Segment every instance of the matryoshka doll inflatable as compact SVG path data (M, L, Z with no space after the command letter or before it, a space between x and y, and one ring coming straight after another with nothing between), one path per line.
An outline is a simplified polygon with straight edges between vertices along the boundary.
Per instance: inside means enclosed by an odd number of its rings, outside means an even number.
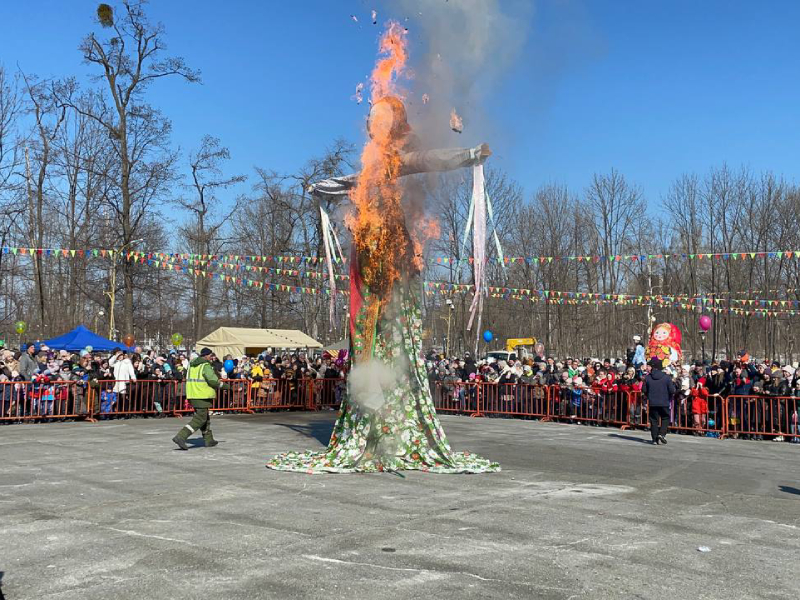
M682 361L681 338L681 332L674 324L668 323L660 323L653 329L649 343L647 353L648 361L654 358L662 361L662 366L666 367L672 364L678 364Z

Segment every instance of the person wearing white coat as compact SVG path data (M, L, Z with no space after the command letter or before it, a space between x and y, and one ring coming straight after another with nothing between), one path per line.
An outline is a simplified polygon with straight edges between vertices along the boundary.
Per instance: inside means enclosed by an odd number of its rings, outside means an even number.
M113 391L119 394L125 394L127 391L127 384L131 381L136 381L136 374L132 362L128 356L127 352L122 350L117 350L109 360L109 366L113 367L113 372L115 383Z

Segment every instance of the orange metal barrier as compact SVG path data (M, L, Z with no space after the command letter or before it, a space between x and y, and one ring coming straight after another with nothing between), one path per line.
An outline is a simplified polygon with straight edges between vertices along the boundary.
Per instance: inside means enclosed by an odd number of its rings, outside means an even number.
M695 400L691 397L684 398L677 396L671 401L669 431L676 432L707 434L711 433L723 438L726 434L727 416L726 400L720 396L709 396L702 410L696 413ZM642 429L650 429L648 405L640 392L629 392L629 422L631 427Z
M0 382L0 421L18 422L82 418L88 418L89 412L85 388L74 381L53 381L48 383L28 382Z
M549 390L547 386L542 386L530 384L514 384L480 383L478 394L478 410L477 414L495 416L517 416L535 418L544 418L549 416Z
M589 388L583 388L576 390L568 386L555 386L550 386L550 401L548 405L548 414L549 418L555 418L572 422L584 422L598 425L602 422L601 403L598 394Z
M230 389L224 390L218 390L211 407L211 412L252 412L250 405L250 384L249 380L243 379L222 379L220 382L228 385Z
M647 429L650 427L649 422L649 415L648 404L645 398L643 398L641 391L631 391L627 392L628 398L628 423L629 427L640 429Z
M264 379L257 388L251 389L250 393L249 409L260 411L279 408L289 409L287 408L302 409L307 408L308 396L308 380L301 380L297 382L289 379Z
M346 393L346 380L342 378L336 379L317 379L307 380L308 391L307 395L308 403L307 408L311 410L330 409L339 409L342 399Z
M630 413L629 409L630 397L628 392L617 390L609 392L600 392L599 396L601 421L606 424L616 426L626 430L630 425Z
M435 383L430 387L437 412L478 416L525 417L648 429L648 407L640 392L619 391L604 393L585 388L578 392L569 387L479 382ZM141 380L137 381L101 381L92 387L83 382L0 382L0 422L26 422L85 418L89 420L128 416L183 415L193 411L185 395L185 382L172 380ZM752 436L770 439L780 436L800 442L799 398L752 396L709 396L706 406L690 397L676 396L671 407L670 430L727 436ZM277 409L305 409L338 408L346 392L346 381L342 379L306 379L298 381L286 379L265 379L256 386L248 380L222 380L232 389L219 391L210 409L215 412L250 412Z
M261 411L282 406L282 402L286 395L286 381L279 379L265 379L261 381L257 387L251 387L249 405L251 409Z
M461 414L474 414L478 412L478 400L480 385L479 383L462 383L464 382L453 383L437 381L432 388L432 394L434 406L437 412Z
M736 396L732 395L727 398L727 434L736 437L740 436L773 439L779 436L788 437L798 435L797 424L798 398L790 397L744 396Z
M174 414L187 411L179 386L180 382L166 379L159 380L116 381L110 380L99 381L97 387L92 388L90 408L92 415L101 419L116 416L153 415L170 413Z
M719 396L709 396L706 401L689 396L679 395L673 398L670 415L670 431L701 433L713 432L722 435L726 432L726 404L725 399Z

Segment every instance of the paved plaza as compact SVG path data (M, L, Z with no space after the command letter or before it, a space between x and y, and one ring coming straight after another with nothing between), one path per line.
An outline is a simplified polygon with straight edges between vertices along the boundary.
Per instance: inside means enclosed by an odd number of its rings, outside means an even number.
M502 463L502 473L482 475L433 475L423 473L313 476L267 470L263 463L277 451L323 447L331 433L335 412L215 416L213 420L219 447L206 450L198 440L188 453L175 450L170 440L182 422L175 418L0 426L0 569L5 599L100 599L485 598L725 598L792 598L800 593L797 569L800 562L800 448L788 445L670 435L668 446L650 446L643 432L504 419L441 417L454 449L473 451Z

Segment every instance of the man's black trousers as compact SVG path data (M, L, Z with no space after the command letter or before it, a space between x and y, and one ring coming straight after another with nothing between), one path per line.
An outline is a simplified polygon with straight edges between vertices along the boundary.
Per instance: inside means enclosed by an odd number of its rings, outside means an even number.
M651 429L651 435L653 442L656 442L659 436L665 436L667 432L669 423L669 408L660 406L651 406L649 409L649 417Z

